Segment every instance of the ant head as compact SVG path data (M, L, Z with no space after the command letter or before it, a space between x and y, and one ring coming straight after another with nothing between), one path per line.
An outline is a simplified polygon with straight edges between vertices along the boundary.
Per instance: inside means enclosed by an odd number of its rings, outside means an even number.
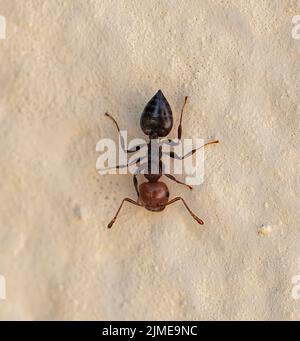
M173 124L173 118L172 111L168 102L161 90L159 90L150 100L145 107L140 120L140 125L143 132L151 138L165 137L169 134L172 128Z

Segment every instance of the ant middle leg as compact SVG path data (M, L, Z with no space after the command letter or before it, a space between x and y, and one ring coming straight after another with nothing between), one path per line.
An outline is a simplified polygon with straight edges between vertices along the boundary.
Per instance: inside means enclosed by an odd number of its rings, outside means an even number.
M166 206L174 203L180 200L181 200L188 211L193 218L201 225L205 224L204 223L200 218L196 216L188 206L185 201L182 197L176 197L170 201L166 204L164 205Z
M140 157L136 159L131 161L124 165L117 165L112 167L108 167L103 169L98 169L96 170L102 171L114 169L117 169L126 168L135 164L136 164L142 160L143 160L147 157Z
M198 148L196 148L191 151L185 155L184 156L180 156L176 154L176 153L172 151L169 153L167 154L172 158L182 160L192 155L197 151L202 148L211 144L215 144L220 142L218 140L214 140L216 141L213 141L206 143L200 147Z

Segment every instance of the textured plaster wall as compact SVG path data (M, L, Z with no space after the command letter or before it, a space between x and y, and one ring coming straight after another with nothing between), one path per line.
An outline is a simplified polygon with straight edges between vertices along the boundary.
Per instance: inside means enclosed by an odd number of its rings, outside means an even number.
M231 1L222 0L206 1L60 0L44 1L40 0L14 1L0 0L0 12L7 20L6 40L0 41L0 273L6 280L6 300L0 300L0 319L262 319L300 319L300 300L292 300L292 276L300 274L300 235L299 212L300 182L299 151L300 141L299 106L300 41L291 38L292 17L300 13L300 1L287 0ZM136 198L131 175L98 175L95 169L97 139L104 137L118 138L114 126L103 116L107 110L115 116L123 129L128 129L129 138L144 137L139 127L139 117L145 104L160 87L164 91L178 120L183 97L189 94L190 102L184 120L183 137L218 138L222 143L205 152L205 183L191 191L166 180L173 196L181 194L205 223L202 229L177 202L159 215L127 204L112 230L105 229L124 196ZM258 229L263 225L268 225L265 232Z

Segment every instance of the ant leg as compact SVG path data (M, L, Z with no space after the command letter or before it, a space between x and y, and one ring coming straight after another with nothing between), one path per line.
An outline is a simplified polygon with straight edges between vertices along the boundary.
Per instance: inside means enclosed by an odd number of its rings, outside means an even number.
M185 185L186 186L190 189L194 188L193 187L185 183L180 181L173 176L174 175L168 174L164 174L165 176L174 181L178 183L179 184Z
M116 169L125 168L132 165L137 163L141 160L145 159L147 157L142 157L140 158L139 158L130 162L129 162L125 165L117 165L115 166L102 169L97 169L97 170L101 171L99 170L103 171L112 169Z
M192 186L191 186L180 181L176 179L173 175L164 173L165 169L165 166L161 159L159 163L160 174L163 175L164 175L170 179L178 183L179 184L185 185L186 186L190 189L192 189Z
M109 223L107 227L110 228L111 228L114 223L115 222L118 215L125 201L126 201L132 204L143 207L142 205L135 201L129 198L124 198L121 203L121 204L118 209L114 217L110 223Z
M140 159L138 159L137 163L138 169L136 171L133 176L133 182L138 198L139 196L138 185L137 174L139 174L141 170L140 163Z
M183 160L183 159L192 155L197 151L202 148L211 144L215 144L220 142L217 140L215 141L213 141L209 142L198 148L194 149L185 155L183 156L178 156L175 152L171 151L169 154L170 157L176 159Z
M181 110L180 121L178 128L178 133L177 131L178 139L180 141L175 142L171 139L167 139L167 143L172 146L176 146L179 145L181 139L182 131L182 121L184 109L186 105L188 98L188 96L185 96L183 105ZM164 141L161 142L164 143Z
M201 225L205 224L204 223L201 219L194 214L188 206L185 201L182 197L175 197L175 198L168 202L165 206L169 205L177 201L181 200L188 211L195 220Z
M137 161L138 166L140 166L136 170L133 176L133 183L138 197L139 197L138 184L137 175L140 174L147 174L146 172L148 168L148 163L140 165L140 160L144 159L142 157L141 159Z
M125 144L123 136L120 133L119 125L118 124L114 118L109 114L106 111L105 115L111 119L115 125L118 131L120 137L121 145L122 148L124 152L128 153L132 153L137 151L140 150L141 147L145 146L145 144L143 144L136 146L132 149L126 150L125 148Z
M138 167L139 167L136 171L133 176L133 183L138 197L139 197L138 184L137 175L140 171L141 167L140 166L140 159L138 159L137 162Z
M181 139L182 131L182 120L184 109L186 105L188 98L188 96L185 96L184 102L181 110L180 121L178 128L178 137L179 141Z
M136 192L138 197L139 197L138 185L137 174L134 174L133 177L133 181Z

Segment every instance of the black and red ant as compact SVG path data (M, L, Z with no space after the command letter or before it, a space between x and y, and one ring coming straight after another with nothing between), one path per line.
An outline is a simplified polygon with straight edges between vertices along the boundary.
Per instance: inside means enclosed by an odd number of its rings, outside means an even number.
M160 145L158 149L159 154L157 159L159 164L157 173L149 172L143 176L149 181L143 183L138 186L137 176L138 172L133 175L133 182L138 197L138 201L125 197L112 220L108 225L108 229L112 227L125 201L138 206L143 207L151 211L158 212L164 210L166 206L181 200L184 205L193 218L202 226L204 222L192 212L182 197L176 197L169 201L169 191L167 185L159 180L163 174L168 178L178 183L186 186L192 189L192 187L178 180L172 175L163 173L162 150ZM147 146L147 162L148 170L152 169L151 164L154 160L151 159L153 145L151 141L159 140L159 138L167 136L173 128L173 116L172 111L168 102L161 90L159 90L146 105L141 116L140 123L141 128L146 135L151 139ZM194 149L184 156L179 156L172 151L168 153L171 158L181 160L194 154L197 150L210 144L214 144L220 142L216 140L206 143L202 147ZM182 120L184 109L188 98L186 95L181 111L180 122L178 128L178 141L181 141L182 129ZM124 143L120 134L122 149L127 153L137 152L143 146L139 145L131 149L125 150ZM114 123L120 133L119 126L113 117L106 113L106 114ZM117 165L116 168L129 167L129 163L126 165ZM140 159L138 159L134 162L139 163Z

